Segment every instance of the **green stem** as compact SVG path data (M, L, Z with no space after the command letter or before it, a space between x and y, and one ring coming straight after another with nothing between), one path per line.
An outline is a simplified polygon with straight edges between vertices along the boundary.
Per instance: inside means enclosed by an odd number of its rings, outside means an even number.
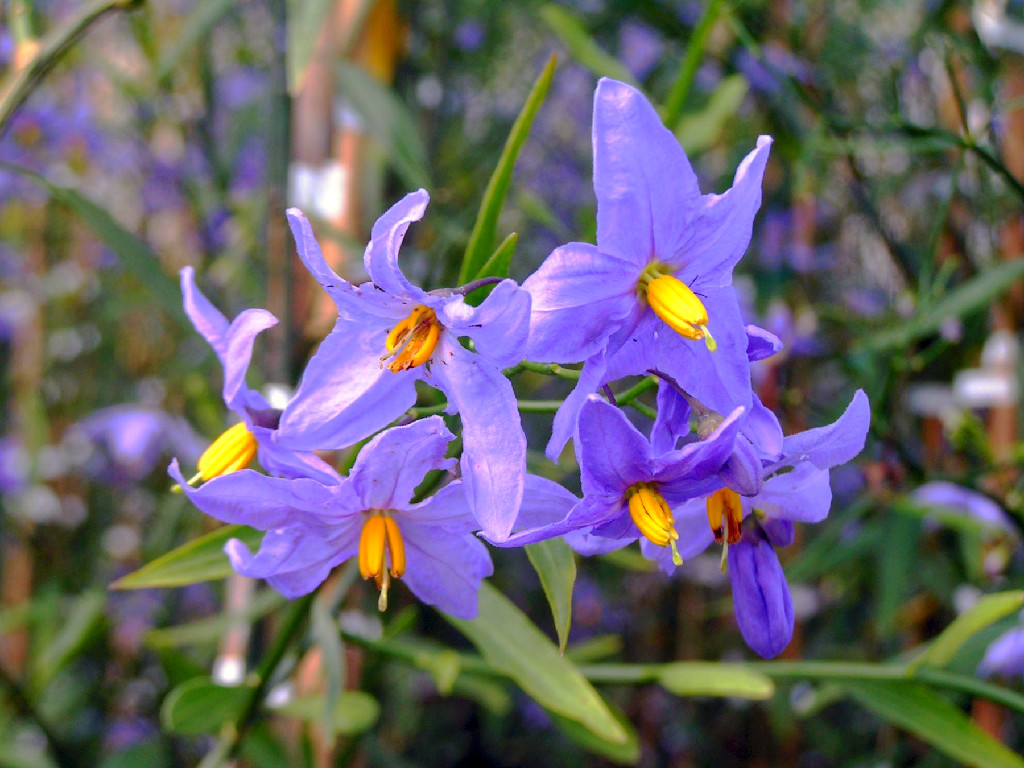
M653 388L657 385L657 378L653 376L648 376L632 387L619 394L615 394L615 399L619 406L630 405L638 397L645 392Z
M685 55L681 63L679 73L666 100L663 116L665 125L671 130L677 129L682 112L704 52L708 38L718 16L720 0L710 0L707 5L690 38Z
M304 625L317 592L315 591L296 600L291 604L272 646L262 658L258 667L252 674L256 679L256 684L250 689L246 703L238 717L224 726L221 739L211 752L207 754L199 768L215 768L222 765L236 753L247 730L255 719L266 693L269 684L292 642Z
M16 110L23 104L35 87L93 24L111 12L129 10L141 4L144 0L95 0L79 12L77 16L63 27L45 38L32 60L12 75L0 93L0 139L4 135Z
M517 400L518 409L522 412L543 413L552 413L557 411L562 404L561 400Z
M564 368L557 364L543 364L527 361L523 361L513 367L502 371L506 377L510 377L522 371L528 371L547 375L551 375L568 380L577 381L580 376L580 371L578 370Z

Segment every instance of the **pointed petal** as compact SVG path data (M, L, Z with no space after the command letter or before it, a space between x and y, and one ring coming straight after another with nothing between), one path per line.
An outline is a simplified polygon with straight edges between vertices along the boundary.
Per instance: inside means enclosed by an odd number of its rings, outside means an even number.
M300 526L274 529L268 532L255 556L240 540L232 539L225 545L225 551L236 571L245 576L264 579L285 597L292 599L311 592L325 580L333 568L357 552L359 527L353 524L358 519L354 516L346 534L336 535L329 540L321 537Z
M445 334L441 340L440 359L436 354L429 373L430 382L446 393L449 402L459 414L462 422L464 449L461 461L463 484L482 529L491 537L499 540L507 537L511 531L521 502L525 478L526 443L512 386L499 370L469 351Z
M655 456L675 449L679 439L690 434L690 416L691 410L688 403L673 387L663 380L658 382L657 403L657 414L652 428L651 439L652 452Z
M870 422L870 408L867 397L862 390L858 390L843 415L831 425L810 430L784 438L783 444L783 455L788 464L806 460L823 469L833 467L851 460L862 450Z
M534 274L524 282L523 287L532 297L529 334L526 358L534 361L566 363L582 361L599 351L636 302L636 290L639 268L631 262L599 251L595 246L583 243L569 243L553 251Z
M364 265L374 284L385 292L398 296L405 295L416 297L425 296L424 292L410 283L398 267L398 253L410 223L421 219L429 201L429 195L425 190L421 189L407 195L396 203L377 220L372 230L371 237L364 254Z
M795 467L792 471L773 477L766 481L761 491L751 502L754 508L762 511L770 517L810 523L818 522L827 517L832 499L828 469L818 469L809 462L803 462Z
M747 339L747 359L752 362L770 358L782 350L784 344L777 336L766 330L754 325L746 325Z
M379 356L383 351L387 328L379 325L360 325L339 320L307 365L298 392L282 414L277 439L282 446L310 450L346 447L384 428L416 403L415 380L421 375L417 369L395 373L380 364Z
M780 564L771 544L762 540L753 545L745 540L728 548L728 565L732 587L735 613L740 630L748 646L764 658L773 658L783 651L791 640L794 627L793 607L787 583Z
M580 410L577 450L584 494L605 493L622 495L633 484L653 479L650 464L650 447L647 441L631 423L622 411L594 395L589 398Z
M732 269L745 252L749 243L755 214L760 207L762 179L772 140L769 136L760 136L755 149L742 161L736 172L732 188L720 195L707 195L702 198L698 217L684 230L680 230L680 239L676 242L670 262L683 267L679 277L687 282L696 277L694 285L700 287L723 287L732 285Z
M269 312L259 309L249 309L238 315L230 325L222 341L222 350L220 355L224 370L223 398L228 407L237 412L243 414L243 407L248 401L245 379L252 355L255 338L260 332L277 324L277 319Z
M169 468L169 473L179 484L188 498L203 512L224 522L247 525L263 531L300 522L308 527L321 528L340 514L346 513L353 505L354 497L342 490L325 486L313 480L303 478L295 479L273 478L251 470L242 470L215 478L194 489L182 478L178 464L174 459Z
M547 458L557 464L564 447L576 430L580 410L587 399L605 380L606 366L604 353L600 352L585 362L576 385L560 406L554 417L551 436L545 450Z
M403 527L402 532L406 547L407 567L403 580L410 589L421 601L459 618L472 619L477 615L477 596L481 581L493 573L493 567L487 548L471 534L452 529L410 524Z
M493 545L504 548L518 547L563 535L576 530L587 529L605 522L617 515L622 509L621 497L610 497L605 494L596 494L578 501L562 520L537 526L520 529L506 539L497 541L485 536Z
M180 270L180 282L183 295L185 312L195 328L213 348L220 358L222 354L223 344L223 338L227 331L229 323L223 314L213 306L195 284L194 277L194 269L189 265Z
M511 366L523 359L526 342L530 326L530 295L510 279L500 282L480 306L474 307L466 303L461 296L456 296L446 302L438 312L438 318L446 328L457 336L468 336L473 340L477 353L499 368Z
M613 254L642 267L653 257L667 259L674 253L673 247L692 220L701 202L695 175L678 141L663 124L651 105L639 91L621 82L603 78L598 83L594 101L593 136L594 158L594 184L598 202L598 246L603 252Z
M298 254L305 266L322 287L333 297L336 287L342 284L348 284L328 264L316 239L308 220L301 210L293 207L288 209L286 213L287 219L295 241Z
M377 435L362 448L349 475L351 481L365 508L384 510L403 508L409 504L416 488L430 470L452 466L454 461L444 459L449 443L454 437L440 416L432 416L406 425L389 429Z

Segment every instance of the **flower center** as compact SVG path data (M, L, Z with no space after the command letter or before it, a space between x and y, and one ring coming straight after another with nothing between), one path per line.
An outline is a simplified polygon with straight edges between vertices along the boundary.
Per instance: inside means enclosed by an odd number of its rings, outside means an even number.
M673 276L662 271L664 267L657 263L652 263L642 272L637 285L638 294L645 299L655 314L671 328L686 338L693 340L703 339L709 351L716 351L717 345L708 328L709 321L706 307L689 286Z
M678 535L674 527L674 519L668 504L664 498L652 484L642 482L631 486L626 492L630 516L641 533L654 544L661 547L671 546L673 563L681 566L682 560L678 552L676 542Z
M257 450L256 439L244 422L239 422L226 430L203 452L198 462L198 479L205 481L242 469L251 461Z
M390 358L394 358L388 367L393 373L422 365L429 360L437 345L442 327L432 309L423 305L417 305L409 316L402 320L392 328L387 337L385 343L387 354L381 358L382 362Z
M364 579L374 578L380 592L378 607L381 612L386 610L388 602L388 592L391 578L399 578L405 573L406 565L404 542L397 524L386 511L373 511L368 517L363 527L360 539L358 555L360 573Z
M743 512L741 498L736 492L729 489L720 489L707 498L706 503L708 519L715 538L715 542L719 544L726 543L730 545L738 543L741 538L741 525L743 518Z

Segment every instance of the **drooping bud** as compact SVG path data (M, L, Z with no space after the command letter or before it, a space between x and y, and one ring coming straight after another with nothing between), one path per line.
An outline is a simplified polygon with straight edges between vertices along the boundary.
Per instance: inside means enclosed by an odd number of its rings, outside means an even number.
M791 596L780 563L770 542L759 537L752 541L744 540L728 548L728 563L736 618L742 635L748 646L764 658L776 657L788 645L793 635L794 617Z
M423 305L417 305L409 316L403 319L392 328L385 341L386 354L380 360L394 358L388 367L393 373L422 365L429 361L438 343L442 327L433 310Z
M205 481L245 468L256 454L257 446L256 439L244 422L239 422L222 433L201 455L198 462L198 471L199 479Z

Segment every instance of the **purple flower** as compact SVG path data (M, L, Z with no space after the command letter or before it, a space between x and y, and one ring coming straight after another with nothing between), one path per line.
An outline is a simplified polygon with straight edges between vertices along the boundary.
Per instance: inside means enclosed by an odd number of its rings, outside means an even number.
M411 284L397 266L398 252L409 224L420 219L429 200L422 189L403 198L376 222L363 259L372 282L355 287L334 273L325 261L306 218L293 208L288 215L301 259L335 301L339 319L308 364L296 396L283 413L278 439L282 445L305 450L346 447L387 426L416 402L416 382L422 379L447 395L449 412L461 414L464 448L461 463L464 490L483 529L498 541L509 536L524 488L526 445L514 393L501 369L521 360L528 331L530 296L510 280L502 280L479 307L470 306L458 290L425 291ZM468 337L476 350L463 347L459 337Z
M244 468L256 454L266 471L287 476L311 476L328 477L326 465L311 452L299 452L281 447L273 438L281 413L270 406L260 394L246 386L245 380L256 336L262 331L275 325L278 321L271 313L261 309L246 309L230 323L195 286L193 269L185 266L180 272L185 311L195 328L213 348L224 368L223 398L226 406L240 417L241 421L219 436L199 458L199 476L204 480Z
M230 540L225 548L235 570L246 576L264 579L289 599L306 594L323 582L334 567L357 555L363 578L374 578L381 590L380 609L386 608L390 580L400 578L420 600L453 615L470 619L476 615L478 586L493 570L487 549L472 533L477 527L460 480L453 481L424 502L412 503L414 491L429 471L452 468L454 460L443 457L453 436L438 415L377 434L361 451L348 477L342 477L328 467L308 477L274 478L247 469L218 477L193 490L185 485L176 461L169 470L198 508L222 521L250 526L267 532L255 556L238 540Z
M1000 506L984 495L949 482L935 481L920 486L911 494L911 498L922 505L948 511L977 521L987 528L1017 536L1017 531L1010 519Z
M708 493L718 485L717 472L731 452L743 409L738 409L726 419L704 440L694 442L679 449L658 451L628 420L622 411L594 395L581 408L576 445L584 497L563 519L515 533L506 543L515 546L563 534L573 548L586 555L616 550L644 536L644 544L665 552L665 556L677 561L692 554L690 540L677 534L674 524L674 511L688 499Z
M782 652L792 639L794 624L793 606L787 583L772 542L763 529L752 526L744 530L743 538L728 550L728 564L736 619L745 643L762 657L771 658Z
M984 676L1001 675L1005 676L1024 675L1024 622L999 637L989 646L978 668L978 674Z
M197 461L203 450L202 440L186 422L154 408L132 405L118 405L96 411L72 427L72 434L82 435L91 443L100 449L100 454L84 468L91 474L107 476L116 481L136 482L148 475L162 456L169 453L180 457L189 462Z
M558 248L523 285L533 300L527 358L545 362L585 362L578 385L557 413L547 456L555 459L572 433L585 397L608 381L651 370L666 374L697 399L723 414L750 404L750 383L746 336L732 284L732 270L749 243L753 217L761 202L761 180L772 139L763 135L737 170L733 187L722 195L702 195L686 155L645 98L637 90L615 80L601 79L595 92L593 134L595 191L598 199L597 245L571 243Z

